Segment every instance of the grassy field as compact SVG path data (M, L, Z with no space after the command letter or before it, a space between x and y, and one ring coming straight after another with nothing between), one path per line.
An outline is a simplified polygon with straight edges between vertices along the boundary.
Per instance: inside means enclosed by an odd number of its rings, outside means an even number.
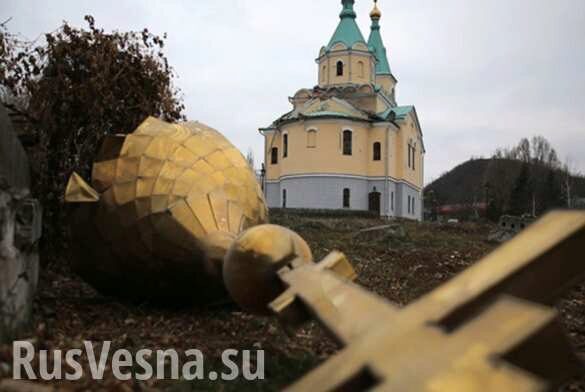
M211 309L163 309L119 303L99 295L64 268L53 268L43 273L38 296L35 305L34 322L30 331L24 331L19 338L32 340L39 349L63 349L81 347L84 340L99 341L112 340L112 348L140 349L199 348L206 356L206 367L222 372L219 360L222 351L227 348L256 350L263 349L266 354L266 380L256 382L197 382L178 381L122 383L114 379L109 368L104 381L96 382L85 378L74 383L61 383L61 387L73 390L116 390L123 391L164 389L172 391L198 391L211 390L238 391L253 390L268 391L281 389L312 369L336 351L336 347L316 324L310 324L288 336L274 319L249 316L232 307ZM387 223L377 219L353 218L305 218L280 214L272 217L272 222L292 228L308 240L317 260L333 250L340 250L347 255L359 274L358 283L397 304L405 305L441 284L492 250L495 246L485 241L491 226L482 224L445 225L409 222L401 223L405 229L405 238L380 235L367 240L355 235L359 230ZM560 304L563 320L572 341L581 355L585 354L585 291L582 287L577 289ZM12 351L11 346L1 346L0 351L0 376L9 377ZM585 383L576 379L566 390L581 390Z

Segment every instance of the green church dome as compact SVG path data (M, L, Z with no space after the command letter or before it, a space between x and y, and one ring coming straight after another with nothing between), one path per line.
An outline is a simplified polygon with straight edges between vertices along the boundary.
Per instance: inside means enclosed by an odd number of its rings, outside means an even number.
M356 18L356 14L353 7L354 7L355 0L342 0L343 8L340 17L340 22L328 45L327 45L326 50L330 50L338 43L342 43L349 48L353 47L357 43L362 43L366 46L366 42L355 20Z

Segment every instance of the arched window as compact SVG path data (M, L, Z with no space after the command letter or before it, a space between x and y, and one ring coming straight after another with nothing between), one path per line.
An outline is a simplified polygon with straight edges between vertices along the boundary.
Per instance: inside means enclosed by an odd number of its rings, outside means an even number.
M288 156L288 134L284 134L283 137L283 158L289 157Z
M351 196L350 189L346 188L344 189L343 190L343 208L350 208L350 200Z
M359 61L358 64L358 71L359 77L364 78L365 76L365 67L363 62L361 61Z
M415 144L412 148L412 169L415 170L416 170L416 146Z
M408 167L415 171L416 167L416 163L415 165L416 157L416 143L414 143L411 139L408 144Z
M376 141L373 145L373 160L376 161L380 161L381 159L381 143L377 142Z
M336 71L337 76L343 76L344 70L344 65L342 61L340 60L339 60L336 65Z
M343 133L343 155L352 155L352 131L350 130L344 130Z
M325 64L322 69L321 80L323 82L327 81L326 80L327 67Z
M287 206L287 191L288 190L284 189L282 191L282 207L284 210Z
M307 132L307 147L310 148L316 148L317 140L317 130L313 129L309 129Z
M271 164L278 164L278 149L277 147L273 147L271 151Z

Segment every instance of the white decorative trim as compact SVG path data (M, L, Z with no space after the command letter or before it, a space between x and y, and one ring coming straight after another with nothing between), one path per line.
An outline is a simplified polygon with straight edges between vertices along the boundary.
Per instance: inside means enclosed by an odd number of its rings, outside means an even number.
M309 118L305 118L305 119L287 123L281 125L281 129L293 127L299 124L313 125L322 124L330 125L331 124L341 125L342 126L346 124L351 123L357 124L357 126L367 126L372 124L372 122L368 120L362 120L343 118L315 118L313 119Z
M273 184L281 183L282 181L291 179L314 178L324 177L325 178L338 178L353 179L371 181L385 181L387 177L375 177L356 175L343 174L329 173L316 173L312 174L298 174L281 176L278 180L266 180L266 183ZM396 184L405 184L418 191L422 191L422 188L415 185L405 180L400 180L390 176L389 175L388 179Z

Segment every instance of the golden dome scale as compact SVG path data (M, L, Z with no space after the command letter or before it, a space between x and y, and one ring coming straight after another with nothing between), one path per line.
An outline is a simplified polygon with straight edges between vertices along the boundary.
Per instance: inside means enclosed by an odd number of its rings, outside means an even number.
M105 140L93 166L91 187L75 174L71 177L66 192L66 201L76 205L72 223L72 237L76 255L72 262L73 269L102 293L132 299L145 300L207 303L224 300L227 296L222 279L223 257L236 236L248 228L266 222L267 212L265 201L255 175L240 152L220 133L200 123L171 124L149 117L130 135L109 136Z

